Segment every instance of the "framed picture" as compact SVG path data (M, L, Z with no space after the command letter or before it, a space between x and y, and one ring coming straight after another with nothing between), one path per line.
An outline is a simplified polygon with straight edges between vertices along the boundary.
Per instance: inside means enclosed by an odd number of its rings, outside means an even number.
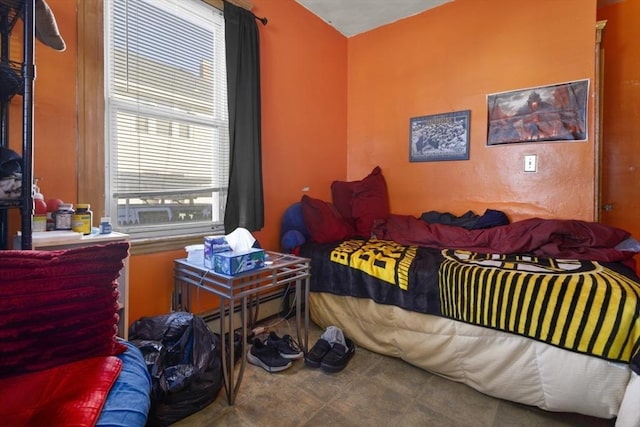
M442 161L455 160L469 160L470 122L470 110L461 111L410 118L410 127L409 156L410 162Z
M589 79L571 82L488 95L487 99L488 107L488 128L487 145L553 141L587 141L587 104L589 88Z

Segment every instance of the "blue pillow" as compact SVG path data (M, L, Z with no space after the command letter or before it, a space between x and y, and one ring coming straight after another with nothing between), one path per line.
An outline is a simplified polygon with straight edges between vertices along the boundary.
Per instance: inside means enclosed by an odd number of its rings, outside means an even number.
M306 239L302 233L296 230L289 230L282 235L281 242L281 246L286 252L290 252L297 247L305 243Z
M303 218L302 210L302 206L301 202L297 202L292 205L284 212L281 223L281 237L283 238L285 234L289 231L294 230L300 232L306 241L311 237Z

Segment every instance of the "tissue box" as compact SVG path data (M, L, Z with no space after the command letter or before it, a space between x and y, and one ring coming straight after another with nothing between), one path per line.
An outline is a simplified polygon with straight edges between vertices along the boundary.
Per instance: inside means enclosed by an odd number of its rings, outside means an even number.
M234 251L218 252L213 254L212 265L207 267L212 269L217 273L232 276L240 273L262 268L264 265L265 254L263 249L250 249L247 251Z
M204 239L204 260L205 266L209 268L213 268L212 265L213 254L219 252L230 251L231 248L224 237L218 236L206 236Z
M204 244L197 244L195 245L190 245L185 247L187 254L187 262L198 265L204 265Z

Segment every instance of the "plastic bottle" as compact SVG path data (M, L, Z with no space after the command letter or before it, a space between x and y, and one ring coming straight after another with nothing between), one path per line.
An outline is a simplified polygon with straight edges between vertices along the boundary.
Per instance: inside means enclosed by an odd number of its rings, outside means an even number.
M64 203L59 205L57 210L54 215L55 223L55 230L72 230L73 216L74 213L73 204Z
M112 226L110 222L110 217L103 217L101 218L100 227L100 234L110 234L112 231Z
M87 235L91 234L92 225L93 223L93 214L91 210L89 204L77 204L76 210L73 216L73 231L83 233L83 235Z
M43 195L40 191L38 186L34 184L34 192L33 196L34 208L32 218L32 232L42 232L46 231L47 220L46 203Z

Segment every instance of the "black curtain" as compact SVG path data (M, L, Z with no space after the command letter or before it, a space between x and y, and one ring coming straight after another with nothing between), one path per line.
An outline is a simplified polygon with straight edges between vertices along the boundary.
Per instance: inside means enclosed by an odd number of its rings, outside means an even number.
M255 16L249 11L224 1L229 121L230 145L230 158L229 187L224 219L225 233L229 233L240 226L254 232L264 227L264 207L262 173L261 138L261 101L260 76L259 34Z

